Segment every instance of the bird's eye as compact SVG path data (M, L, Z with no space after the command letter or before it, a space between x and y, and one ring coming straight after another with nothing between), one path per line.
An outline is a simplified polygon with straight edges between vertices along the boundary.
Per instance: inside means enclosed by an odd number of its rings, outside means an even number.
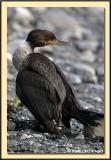
M52 41L53 40L57 38L53 35L50 37Z

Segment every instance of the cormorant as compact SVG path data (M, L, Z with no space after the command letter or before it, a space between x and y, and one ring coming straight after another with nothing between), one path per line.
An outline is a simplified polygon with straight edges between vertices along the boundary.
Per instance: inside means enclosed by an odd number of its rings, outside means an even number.
M93 128L93 129L101 126L101 122L104 118L104 114L82 109L80 105L75 96L74 90L70 83L67 80L65 76L61 70L57 65L44 55L40 53L34 53L34 47L43 47L47 45L69 45L71 43L58 40L52 32L45 30L36 29L31 31L30 31L26 39L26 43L18 47L15 52L13 58L13 63L18 72L16 79L16 93L20 100L30 111L39 122L39 123L43 125L46 130L50 133L60 133L58 125L60 121L65 127L70 128L70 122L71 118L75 118L77 120L85 126L86 126L87 130Z

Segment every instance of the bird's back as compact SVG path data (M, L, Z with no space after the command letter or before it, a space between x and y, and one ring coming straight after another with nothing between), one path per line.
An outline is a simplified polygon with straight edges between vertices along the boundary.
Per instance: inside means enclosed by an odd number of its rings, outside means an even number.
M66 93L65 87L62 80L55 67L55 64L49 59L45 56L39 53L31 53L31 55L30 53L24 61L21 69L21 70L25 69L30 70L33 72L40 74L43 78L45 82L45 79L49 82L52 87L54 87L60 99L63 101L64 97L65 99Z

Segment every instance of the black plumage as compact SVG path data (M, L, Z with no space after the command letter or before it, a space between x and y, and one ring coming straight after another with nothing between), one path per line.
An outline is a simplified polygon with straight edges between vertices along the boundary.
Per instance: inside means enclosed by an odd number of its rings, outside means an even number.
M81 123L86 126L97 126L98 124L97 120L98 120L105 117L102 113L98 113L82 109L75 96L73 87L71 85L67 80L65 76L59 67L45 56L39 53L30 53L24 60L16 78L16 93L19 98L23 104L27 106L27 107L34 116L45 128L48 132L53 133L59 133L58 126L59 122L61 121L64 125L65 127L70 128L70 122L71 118L75 118L76 119ZM67 44L67 42L60 41L56 40L56 38L53 33L47 31L35 30L30 32L27 38L27 40L30 44L31 46L36 47L42 46L49 45L49 42L53 44L57 43L58 44ZM54 122L55 119L56 125Z

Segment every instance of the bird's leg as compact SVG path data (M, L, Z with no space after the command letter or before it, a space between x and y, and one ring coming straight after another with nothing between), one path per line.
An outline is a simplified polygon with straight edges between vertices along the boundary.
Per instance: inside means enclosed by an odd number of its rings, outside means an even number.
M57 139L59 139L64 136L69 137L74 137L74 135L72 134L70 129L65 127L65 125L64 127L62 123L60 123L58 124L62 126L59 127L58 125L55 125L54 121L47 120L46 124L46 128L47 130L51 135L51 137L50 138L54 140Z
M66 137L74 137L74 135L72 134L72 132L71 132L70 121L66 119L65 119L65 121L63 121L63 118L62 121L64 122L64 124L60 121L58 126L60 127L61 130L60 131L62 135L65 135ZM64 124L66 124L64 125ZM67 125L65 126L65 125ZM67 126L67 127L66 126Z
M11 104L11 105L13 108L17 108L21 102L20 101L18 97L16 96L15 96L12 101Z
M44 122L46 130L48 130L51 134L55 133L56 129L56 126L53 120L47 120Z
M67 128L64 126L63 128L62 126L61 133L61 134L66 136L67 137L73 137L73 133L72 135L71 129Z
M62 136L62 135L59 128L58 129L57 124L56 126L53 120L46 120L44 124L45 124L45 126L46 130L50 133L50 137L48 137L54 140L58 138L61 138Z
M58 127L62 128L63 126L64 128L63 122L62 124L61 120L59 120Z

